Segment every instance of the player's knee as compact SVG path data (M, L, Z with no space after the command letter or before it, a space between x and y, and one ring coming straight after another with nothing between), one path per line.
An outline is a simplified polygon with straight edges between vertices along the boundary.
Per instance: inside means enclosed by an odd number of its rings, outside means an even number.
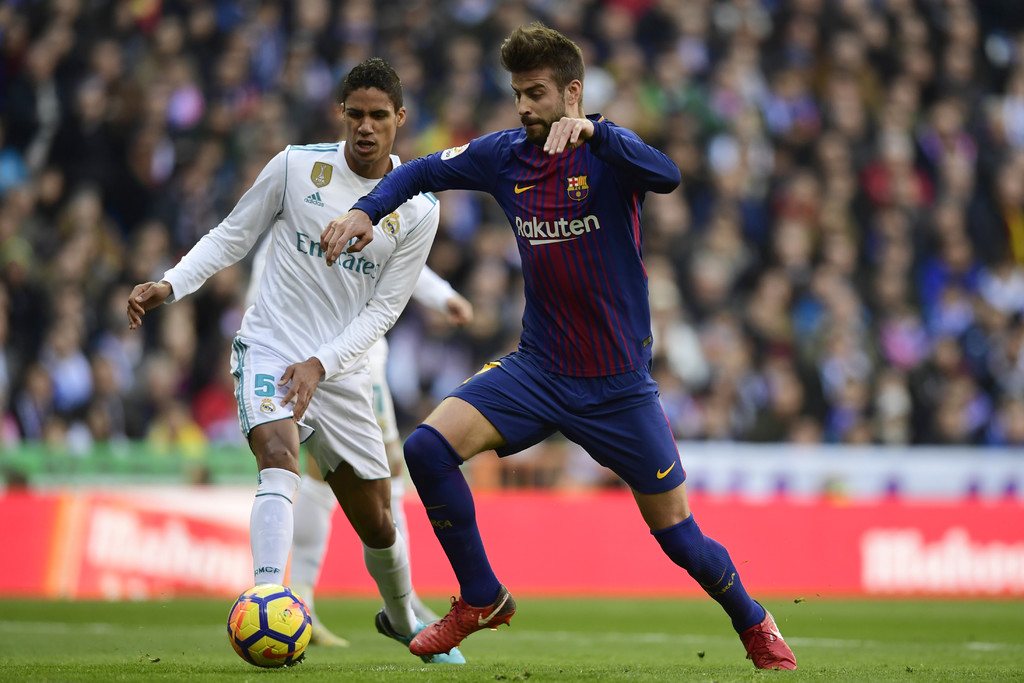
M393 546L397 537L394 523L390 513L386 515L382 514L378 517L373 519L364 519L361 523L353 524L361 541L370 548L387 548Z
M433 428L421 424L413 432L406 441L404 447L405 460L408 471L413 480L435 477L453 469L457 469L461 465L461 461L444 438Z
M290 438L274 428L277 423L269 423L255 427L249 435L250 446L255 456L259 470L270 468L283 469L295 473L299 473L299 454Z
M299 460L298 456L287 448L283 447L271 447L263 449L256 455L257 462L259 470L274 468L286 470L298 474L299 472Z

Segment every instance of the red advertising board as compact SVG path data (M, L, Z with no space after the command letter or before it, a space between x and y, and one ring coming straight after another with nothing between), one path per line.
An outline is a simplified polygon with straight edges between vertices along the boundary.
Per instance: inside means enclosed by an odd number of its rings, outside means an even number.
M0 569L0 594L40 597L143 599L159 595L235 595L251 581L251 558L248 539L248 507L251 503L251 492L215 489L157 488L133 489L118 493L81 491L53 494L19 492L0 497L0 520L7 548L16 548L17 562L5 562Z
M769 597L931 596L1024 597L1024 505L1017 501L912 502L895 500L849 502L781 497L767 501L694 495L691 505L704 532L727 546L747 588L755 595ZM160 488L110 492L10 493L0 498L0 523L8 553L0 568L0 595L84 598L140 598L182 594L233 597L251 581L248 518L252 489L216 488ZM701 592L688 575L665 557L643 523L629 493L616 491L578 494L542 493L479 494L476 498L478 519L491 562L500 579L521 594L692 596ZM360 544L338 509L319 587L320 594L375 594L375 587L363 565ZM414 581L423 595L448 595L458 590L451 569L430 530L417 499L406 500Z
M758 501L694 495L690 504L704 533L726 545L746 587L755 595L789 597L816 595L840 597L868 595L1024 596L1024 505L1018 502L906 502L895 500L851 502L785 498ZM476 496L478 520L490 560L498 578L522 593L565 595L698 595L702 589L664 555L641 519L631 495L623 492L581 494L507 493ZM417 589L427 594L456 592L454 577L418 505L408 505L414 579ZM357 541L344 524L336 525L321 581L322 590L354 591L362 568L353 554Z

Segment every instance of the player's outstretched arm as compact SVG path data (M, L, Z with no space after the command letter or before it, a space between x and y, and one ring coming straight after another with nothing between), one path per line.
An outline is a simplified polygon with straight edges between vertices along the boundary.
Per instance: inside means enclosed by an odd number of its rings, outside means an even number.
M373 227L368 215L363 211L356 209L351 209L345 214L334 219L325 228L320 237L320 245L328 266L332 266L344 250L350 253L360 251L373 240ZM358 240L346 249L346 245L354 236Z
M172 286L166 281L148 282L136 285L129 296L127 310L130 331L142 325L142 318L146 312L164 303L172 292Z
M450 324L461 327L472 322L474 312L472 303L460 294L456 293L445 301L445 311Z

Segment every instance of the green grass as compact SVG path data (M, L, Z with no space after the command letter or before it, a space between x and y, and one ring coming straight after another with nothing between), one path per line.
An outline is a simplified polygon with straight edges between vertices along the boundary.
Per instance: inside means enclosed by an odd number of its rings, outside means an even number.
M21 681L333 681L702 681L833 680L856 681L1024 681L1024 604L1018 602L840 601L767 602L801 665L798 672L755 671L744 657L742 647L721 610L711 600L555 600L522 596L511 628L476 633L462 644L469 663L461 667L426 666L399 645L375 633L372 620L378 603L366 600L319 600L320 617L353 644L347 649L309 648L305 662L287 669L261 670L241 661L228 644L224 624L230 601L186 601L126 603L0 601L0 680Z

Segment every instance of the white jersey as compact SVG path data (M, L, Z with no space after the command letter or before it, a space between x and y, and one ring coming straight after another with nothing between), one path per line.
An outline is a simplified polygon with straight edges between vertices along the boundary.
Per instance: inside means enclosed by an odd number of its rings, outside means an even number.
M437 199L431 194L417 195L374 226L374 240L359 253L343 254L331 268L326 265L318 240L327 224L375 186L379 179L366 179L352 172L344 158L344 143L289 146L271 160L228 216L205 236L163 277L174 288L169 302L193 293L214 273L242 259L266 230L271 229L265 266L255 301L243 317L239 336L247 343L267 346L293 363L315 356L322 362L327 380L365 364L365 353L394 323L411 296L436 233L439 217ZM391 162L396 166L401 163L394 155Z
M445 280L424 264L412 294L412 299L424 306L443 313L447 313L447 302L457 294L454 288ZM245 307L251 306L255 302L258 296L260 282L265 269L267 253L270 239L262 239L252 259L250 278L245 297Z

